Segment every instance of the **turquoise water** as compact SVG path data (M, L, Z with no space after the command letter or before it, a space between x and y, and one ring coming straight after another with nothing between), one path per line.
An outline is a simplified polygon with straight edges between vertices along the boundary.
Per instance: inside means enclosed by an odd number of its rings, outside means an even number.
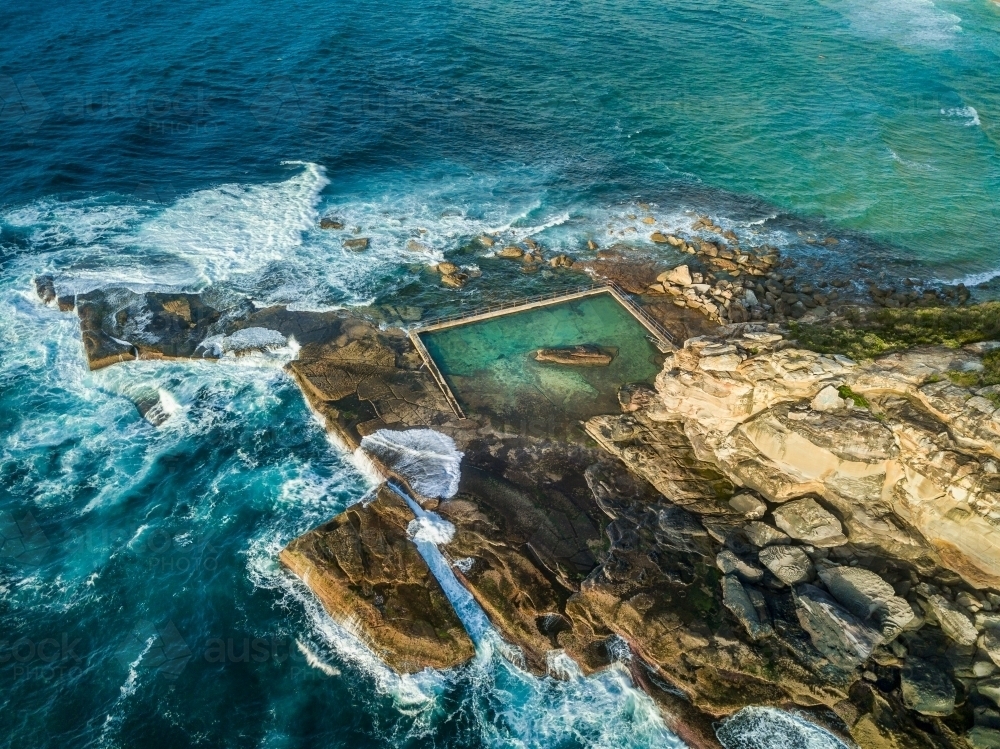
M561 425L620 410L616 394L622 385L642 382L651 384L661 369L663 357L648 338L649 332L608 292L421 334L421 338L465 412L497 415L511 424L539 422ZM616 353L609 366L579 367L536 361L533 354L541 348L563 348L588 344Z
M136 364L89 373L73 318L42 306L32 293L33 276L49 271L63 293L122 284L135 288L193 289L310 309L406 303L428 316L580 284L580 277L551 270L525 274L470 241L487 230L504 243L533 236L549 249L587 257L586 241L630 243L667 265L680 258L650 244L641 206L648 203L661 230L687 230L692 212L709 213L747 246L774 244L799 265L799 276L910 274L979 282L998 272L1000 6L990 0L618 1L401 0L390 5L336 0L179 2L134 7L118 0L8 1L0 14L0 576L0 631L20 644L19 658L0 662L2 746L241 746L636 747L671 743L649 702L613 674L600 681L536 681L490 657L456 673L397 680L328 620L274 562L280 545L364 495L368 480L313 421L280 361ZM443 290L426 266L446 258L484 271L459 292ZM178 407L159 429L139 417L132 398L162 390ZM258 637L298 655L244 661L241 643ZM341 249L354 230L373 241L364 256ZM233 642L233 658L205 659L218 639ZM346 233L318 230L324 214L344 220ZM830 234L841 240L831 248L809 243Z

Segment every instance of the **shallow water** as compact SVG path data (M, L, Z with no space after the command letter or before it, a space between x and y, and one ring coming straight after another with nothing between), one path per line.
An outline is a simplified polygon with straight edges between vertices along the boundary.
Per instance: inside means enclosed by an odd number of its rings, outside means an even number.
M652 383L662 366L663 357L649 338L650 332L608 292L419 334L464 410L495 415L513 424L528 420L557 423L575 422L619 409L617 394L621 386L630 383ZM610 365L579 367L536 361L534 355L539 349L571 347L588 344L615 353Z

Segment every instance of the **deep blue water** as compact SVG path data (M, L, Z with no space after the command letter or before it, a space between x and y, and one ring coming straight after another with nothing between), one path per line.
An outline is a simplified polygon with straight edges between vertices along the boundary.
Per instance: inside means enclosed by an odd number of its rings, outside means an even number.
M475 663L454 673L393 677L275 564L280 546L364 495L369 480L315 423L276 357L218 363L139 363L88 373L73 318L40 305L31 278L50 271L65 292L109 285L240 291L257 300L317 308L406 297L426 310L453 298L426 292L425 264L455 253L486 229L580 253L588 240L646 242L638 204L650 202L661 227L685 228L692 212L708 212L750 244L773 243L810 268L851 267L857 259L931 278L981 280L998 272L1000 7L989 0L654 2L314 2L125 3L109 0L71 0L57 4L7 0L0 13L0 700L5 746L485 746L575 747L671 745L653 707L616 671L597 680L541 681L525 676L485 648ZM459 256L487 271L464 297L527 293L558 279L501 275L488 258ZM340 235L315 228L320 215L334 215L373 241L364 257L343 252ZM140 417L132 400L158 390L176 404L174 416L157 429ZM842 241L822 252L805 240L829 235ZM411 238L431 248L428 254L405 249Z

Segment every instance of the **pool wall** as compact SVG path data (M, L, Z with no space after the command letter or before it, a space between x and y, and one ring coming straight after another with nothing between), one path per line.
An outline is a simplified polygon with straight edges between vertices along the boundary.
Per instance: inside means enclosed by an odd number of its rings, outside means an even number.
M427 349L420 336L425 333L430 333L504 316L515 314L542 307L563 304L570 301L602 294L609 294L648 331L661 350L671 350L675 348L673 337L658 323L651 318L625 293L612 284L608 284L542 299L533 300L500 309L494 309L472 314L466 317L451 319L414 328L409 331L410 339L456 415L461 419L467 418L463 410L434 359Z

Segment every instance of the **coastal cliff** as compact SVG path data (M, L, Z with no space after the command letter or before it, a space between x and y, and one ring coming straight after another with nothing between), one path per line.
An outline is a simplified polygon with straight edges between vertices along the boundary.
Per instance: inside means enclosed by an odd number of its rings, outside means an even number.
M920 346L866 359L803 348L789 328L766 322L734 324L688 340L668 357L655 385L626 385L619 394L621 411L553 429L558 438L521 433L482 417L457 418L405 335L344 312L315 313L212 304L200 297L110 290L76 298L85 351L93 369L134 358L231 356L294 346L296 356L285 366L328 429L353 450L374 433L428 427L450 437L463 453L457 491L444 497L421 496L404 474L370 457L455 528L442 551L458 564L455 572L518 655L520 665L537 674L548 673L552 651L567 653L586 674L621 662L662 707L667 724L691 747L718 746L712 722L751 704L794 709L862 747L1000 746L1000 557L994 528L1000 514L1000 419L992 376L994 345ZM308 584L326 608L399 672L455 666L473 655L472 644L409 537L410 509L389 491L368 505L358 505L288 544L280 561Z

